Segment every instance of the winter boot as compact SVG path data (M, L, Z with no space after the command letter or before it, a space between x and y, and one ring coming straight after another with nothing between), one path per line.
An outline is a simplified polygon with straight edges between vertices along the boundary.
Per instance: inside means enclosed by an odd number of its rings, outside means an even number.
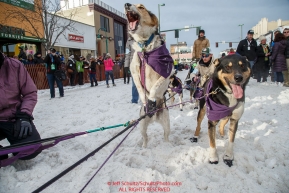
M114 84L113 82L113 86L116 86L115 82Z
M99 83L95 82L95 86L98 86L98 84Z
M91 86L89 87L94 87L93 82L91 82Z
M107 88L109 88L109 84L107 84Z

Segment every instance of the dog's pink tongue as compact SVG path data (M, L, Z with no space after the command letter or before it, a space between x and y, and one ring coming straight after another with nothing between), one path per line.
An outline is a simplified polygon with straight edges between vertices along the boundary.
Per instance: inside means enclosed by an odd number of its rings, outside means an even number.
M233 84L230 84L230 85L232 89L233 94L236 99L239 99L243 97L243 88L242 90L241 86Z
M131 22L129 22L130 28L131 30L135 30L136 26L138 20Z

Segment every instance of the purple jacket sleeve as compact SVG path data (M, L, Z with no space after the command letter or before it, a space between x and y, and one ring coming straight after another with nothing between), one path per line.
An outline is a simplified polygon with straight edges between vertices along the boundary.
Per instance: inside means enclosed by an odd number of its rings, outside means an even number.
M20 65L19 68L18 74L18 78L19 84L18 82L20 92L22 96L22 101L20 109L21 112L24 112L32 116L32 113L37 102L37 90L36 86L33 81L26 69L23 65Z

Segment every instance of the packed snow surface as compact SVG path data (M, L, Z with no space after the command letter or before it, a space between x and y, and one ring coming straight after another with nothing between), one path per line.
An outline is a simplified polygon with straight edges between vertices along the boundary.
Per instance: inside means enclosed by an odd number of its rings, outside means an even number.
M251 79L246 89L246 95L245 111L240 121L235 141L233 167L228 167L222 160L228 140L228 124L226 128L226 135L222 139L218 133L216 141L219 160L219 164L215 165L208 164L209 152L209 139L207 133L207 118L204 119L198 143L191 143L189 138L193 136L196 125L196 119L198 111L193 109L194 104L188 102L181 112L178 106L170 109L170 122L171 128L170 143L163 142L163 130L160 124L150 124L148 131L149 140L147 149L142 148L142 138L139 126L133 131L95 177L83 192L111 193L124 192L168 192L179 193L212 192L229 193L234 192L271 193L289 193L289 187L289 107L289 89L271 84L257 84L256 80ZM65 97L50 100L49 90L39 90L38 95L38 102L34 111L35 124L42 138L50 137L102 127L124 123L138 118L141 104L130 104L131 96L131 84L123 84L123 79L118 79L115 87L106 88L105 82L100 82L99 86L90 88L90 84L72 87L65 87ZM45 150L34 159L26 161L17 161L9 166L0 169L0 193L31 192L70 166L120 132L124 128L116 128L85 135L64 141L53 147ZM124 137L126 132L83 163L42 192L79 192L85 184ZM177 74L183 81L186 77L187 71L182 71ZM184 90L184 101L189 100L189 91ZM3 140L0 145L9 145L7 141Z

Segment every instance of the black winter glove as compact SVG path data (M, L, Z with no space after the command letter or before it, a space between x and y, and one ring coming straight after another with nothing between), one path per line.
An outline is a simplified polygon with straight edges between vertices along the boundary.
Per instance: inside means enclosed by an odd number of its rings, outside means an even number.
M14 125L14 137L18 137L18 139L25 139L29 134L29 136L32 135L32 126L31 122L33 119L32 117L25 113L22 112L16 113L16 117L15 115L16 121Z
M156 112L152 112L156 110L156 101L152 101L148 99L148 102L144 109L146 113L146 110L149 114L147 115L151 118L155 113Z

